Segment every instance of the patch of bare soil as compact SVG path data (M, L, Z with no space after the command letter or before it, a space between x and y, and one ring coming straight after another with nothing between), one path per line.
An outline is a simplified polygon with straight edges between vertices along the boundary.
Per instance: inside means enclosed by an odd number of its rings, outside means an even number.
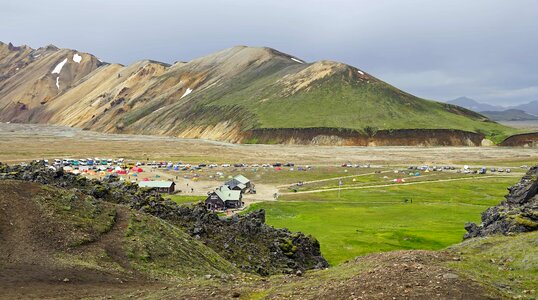
M328 299L492 299L487 290L476 283L461 277L452 270L441 266L442 262L460 259L456 257L451 257L448 253L428 251L395 251L361 257L357 260L364 260L375 266L367 271L360 273L345 281L333 284L320 291L319 296Z

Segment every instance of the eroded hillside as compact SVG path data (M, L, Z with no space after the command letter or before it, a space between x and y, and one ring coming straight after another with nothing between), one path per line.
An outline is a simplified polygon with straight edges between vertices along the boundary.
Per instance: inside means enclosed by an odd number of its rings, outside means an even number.
M241 143L284 143L346 145L480 145L484 138L498 140L510 129L490 121L481 115L457 106L421 99L400 90L359 69L339 62L321 61L310 63L270 48L234 47L187 62L178 62L172 65L146 60L128 66L102 63L92 55L50 46L34 50L26 46L17 47L0 43L0 69L3 75L0 82L0 121L50 123L114 133L156 134L194 138L202 138ZM413 140L401 133L413 132Z

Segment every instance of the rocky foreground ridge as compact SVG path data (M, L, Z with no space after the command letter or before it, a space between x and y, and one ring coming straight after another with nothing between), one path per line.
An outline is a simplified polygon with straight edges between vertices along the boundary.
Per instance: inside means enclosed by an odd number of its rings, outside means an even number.
M482 213L482 224L468 223L465 226L466 232L464 239L476 237L480 237L497 234L504 234L506 235L515 233L528 232L538 230L538 166L534 166L526 173L518 183L508 189L509 193L505 196L506 200Z
M257 273L264 276L281 273L294 273L310 269L327 268L328 264L321 254L319 242L313 236L307 236L301 233L293 233L285 229L277 229L265 224L265 212L261 210L240 216L236 215L231 218L221 218L215 213L207 210L203 204L190 207L182 206L164 198L154 190L138 188L138 185L127 182L121 182L114 176L101 181L63 172L63 170L53 170L39 163L32 163L28 165L8 165L0 163L0 180L17 180L34 182L66 189L94 197L98 201L106 201L112 203L124 205L136 210L158 217L178 226L195 238L200 240L209 247L243 271Z

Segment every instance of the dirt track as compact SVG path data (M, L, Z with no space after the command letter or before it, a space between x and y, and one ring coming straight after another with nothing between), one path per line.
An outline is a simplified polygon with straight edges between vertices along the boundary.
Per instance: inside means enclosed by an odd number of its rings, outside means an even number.
M428 180L416 182L411 182L395 184L388 184L374 185L351 187L331 188L314 190L293 192L281 193L282 195L289 194L303 194L324 192L331 191L345 190L366 189L377 189L385 187L398 186L414 185L421 184L428 184L442 182L449 182L467 180L474 180L490 178L518 177L518 175L496 175L492 176L476 176L461 178L444 179L432 180Z

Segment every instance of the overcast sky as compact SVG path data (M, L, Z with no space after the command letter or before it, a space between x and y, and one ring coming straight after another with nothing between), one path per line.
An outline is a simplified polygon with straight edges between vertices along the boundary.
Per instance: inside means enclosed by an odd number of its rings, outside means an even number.
M187 60L236 45L268 46L309 61L328 59L344 62L362 69L404 90L428 99L447 100L465 95L483 102L510 105L538 99L538 0L438 0L335 0L327 1L309 0L287 1L245 0L225 1L191 0L187 1L159 0L144 1L138 0L50 0L46 1L0 0L0 41L28 45L35 48L49 44L91 53L106 61L128 64L141 59L152 59L171 63L178 60Z

